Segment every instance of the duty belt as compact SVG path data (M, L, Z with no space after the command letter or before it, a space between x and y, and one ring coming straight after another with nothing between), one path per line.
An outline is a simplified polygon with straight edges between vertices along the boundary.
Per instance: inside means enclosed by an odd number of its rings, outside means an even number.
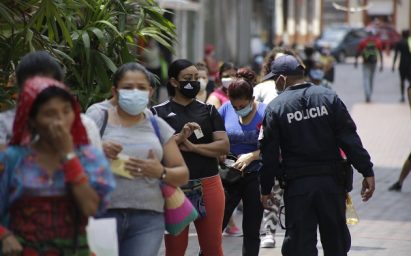
M295 168L285 168L284 173L284 178L286 181L300 178L304 177L315 176L330 176L337 175L339 167L337 164L329 164L327 165L309 166L305 167Z

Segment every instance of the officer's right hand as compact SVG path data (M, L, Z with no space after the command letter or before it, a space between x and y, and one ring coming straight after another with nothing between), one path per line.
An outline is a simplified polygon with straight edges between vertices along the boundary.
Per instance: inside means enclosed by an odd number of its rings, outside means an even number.
M365 177L362 183L361 195L364 202L368 201L372 196L375 190L375 178L373 177Z

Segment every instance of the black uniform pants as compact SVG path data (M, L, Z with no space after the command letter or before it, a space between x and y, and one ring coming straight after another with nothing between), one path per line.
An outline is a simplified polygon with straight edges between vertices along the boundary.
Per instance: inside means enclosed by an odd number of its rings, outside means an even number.
M263 208L260 199L260 187L259 176L257 172L254 173L246 174L238 183L228 186L224 186L225 190L226 198L223 226L223 230L225 229L233 212L241 200L243 201L243 221L242 225L243 231L243 241L242 256L256 256L259 254L260 242L260 229L263 213Z
M324 252L324 256L346 256L351 244L351 240L345 217L345 193L340 185L338 185L334 177L329 176L327 177L317 177L301 178L290 183L285 190L284 199L285 204L286 232L282 248L282 254L285 256L317 256L318 252L316 247L317 241L317 227L319 227L321 241Z

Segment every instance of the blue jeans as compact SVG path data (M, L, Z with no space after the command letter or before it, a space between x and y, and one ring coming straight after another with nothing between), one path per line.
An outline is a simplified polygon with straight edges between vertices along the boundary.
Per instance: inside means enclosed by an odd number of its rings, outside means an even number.
M377 63L364 63L363 66L363 84L365 96L367 102L371 100L371 96L373 91L373 84Z
M103 218L115 218L117 221L117 231L119 243L119 256L134 256L138 255L147 256L157 256L159 252L164 234L165 228L164 214L152 211L121 209L110 209L103 216Z

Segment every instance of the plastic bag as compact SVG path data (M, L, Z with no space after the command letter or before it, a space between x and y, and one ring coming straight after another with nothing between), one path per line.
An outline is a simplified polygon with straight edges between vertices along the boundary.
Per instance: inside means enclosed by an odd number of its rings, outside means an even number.
M88 226L86 227L88 243L90 249L93 255L100 256L119 256L118 249L117 227L115 218L109 218L95 219L90 217L89 219Z
M355 209L350 195L347 192L346 205L346 223L352 225L358 224L359 223L359 219Z

